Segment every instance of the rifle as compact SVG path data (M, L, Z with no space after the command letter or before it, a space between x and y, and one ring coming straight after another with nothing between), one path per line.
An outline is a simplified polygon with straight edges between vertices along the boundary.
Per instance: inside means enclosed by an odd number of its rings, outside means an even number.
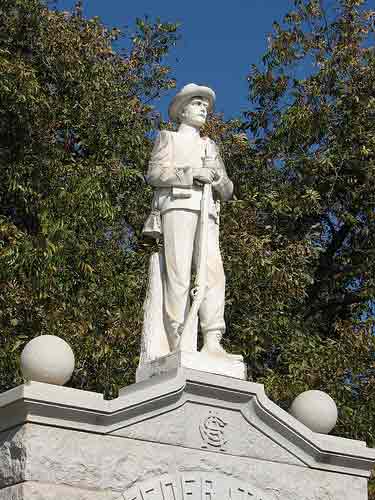
M207 284L208 231L209 207L211 195L211 184L204 184L200 207L199 232L198 254L196 274L194 285L190 293L192 299L192 303L184 324L180 328L180 337L177 349L181 350L186 340L190 335L194 335L194 330L196 327L196 320L200 306L205 296ZM208 159L212 159L207 155L207 144L205 150L205 156L203 159L203 167L205 167Z

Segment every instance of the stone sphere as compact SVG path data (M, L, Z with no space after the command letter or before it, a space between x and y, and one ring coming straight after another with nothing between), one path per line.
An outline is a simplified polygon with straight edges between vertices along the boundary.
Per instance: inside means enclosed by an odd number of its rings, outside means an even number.
M327 434L333 429L336 424L338 416L337 407L333 399L325 392L317 390L309 390L302 393L296 397L291 406L289 412L297 419L313 431L318 433Z
M74 354L69 344L59 337L51 335L41 335L28 342L22 352L21 357L21 370L25 379L40 382L58 385L63 385L70 379L75 365L75 361Z

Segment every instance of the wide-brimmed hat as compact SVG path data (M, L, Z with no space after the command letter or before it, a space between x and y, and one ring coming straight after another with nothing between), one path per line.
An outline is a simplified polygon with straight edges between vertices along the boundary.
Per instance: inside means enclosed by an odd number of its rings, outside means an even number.
M209 104L209 112L213 111L214 105L216 98L215 92L208 87L198 85L191 83L184 86L176 95L172 100L169 106L168 112L171 120L177 124L180 120L179 115L184 106L188 103L191 98L196 97L202 97L208 100Z

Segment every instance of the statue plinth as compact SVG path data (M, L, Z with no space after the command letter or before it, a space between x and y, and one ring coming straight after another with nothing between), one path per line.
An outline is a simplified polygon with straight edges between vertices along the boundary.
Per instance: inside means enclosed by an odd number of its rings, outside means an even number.
M117 399L105 400L101 394L43 383L31 382L0 394L0 500L271 500L367 500L367 482L375 462L375 450L368 449L363 442L313 432L266 397L263 385L186 368L179 368L122 389ZM165 357L165 364L172 363L172 357L183 361L189 358L183 352ZM207 359L204 353L197 353L190 359Z
M181 351L177 351L160 358L140 364L136 373L136 381L139 382L155 376L160 375L179 368L185 368L199 371L212 373L238 379L245 380L247 377L246 368L241 355L207 353L203 352Z

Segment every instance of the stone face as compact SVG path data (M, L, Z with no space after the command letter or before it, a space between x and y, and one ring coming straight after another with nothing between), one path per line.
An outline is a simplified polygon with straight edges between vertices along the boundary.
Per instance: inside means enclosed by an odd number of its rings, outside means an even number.
M81 497L73 495L65 498L84 498L88 500L99 498L121 499L123 494L129 500L127 490L136 487L144 481L156 481L158 477L166 474L176 476L189 474L209 479L213 474L226 481L241 481L264 493L264 500L366 500L366 479L328 472L314 470L304 467L242 457L232 457L221 452L217 453L204 450L195 450L180 446L173 446L112 436L103 436L64 429L55 429L33 424L26 424L26 430L22 433L23 451L27 458L24 464L26 485L33 492L31 496L22 497L17 489L12 491L6 488L1 499L8 499L4 494L6 490L13 493L11 499L25 498L58 499L59 487L70 488L67 493L80 491Z
M31 481L26 483L16 485L0 490L0 500L118 500L118 494L108 491L93 491L52 484L45 484Z
M0 395L0 420L3 430L0 434L0 500L43 499L76 500L217 500L222 497L233 500L242 500L251 493L256 500L366 500L367 479L375 461L375 453L362 442L314 433L267 398L261 385L202 372L178 369L123 389L117 399L107 402L98 394L33 382ZM160 484L166 479L175 483L178 491L175 497L160 498Z
M26 462L26 448L24 436L25 432L25 427L20 427L0 433L0 488L11 485L18 482L22 482L25 478Z
M146 421L141 422L114 432L113 434L133 438L200 449L205 449L215 452L223 452L232 455L244 456L304 466L303 462L262 433L247 421L239 411L209 406L203 408L197 404L187 402L186 404L170 412ZM213 435L213 445L209 439ZM222 433L222 438L220 441L220 433ZM217 440L214 435L218 435Z

